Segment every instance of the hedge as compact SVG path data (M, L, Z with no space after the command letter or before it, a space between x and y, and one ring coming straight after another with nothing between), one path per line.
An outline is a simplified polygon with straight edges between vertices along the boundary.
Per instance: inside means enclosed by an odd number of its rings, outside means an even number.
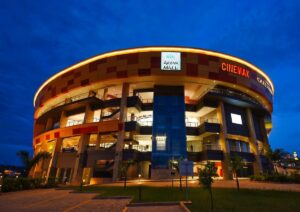
M281 174L280 173L266 174L254 175L250 176L250 180L257 181L272 182L289 183L300 183L300 174L294 172L289 175Z
M25 190L39 188L45 188L56 187L58 183L57 179L55 178L49 178L47 184L43 183L44 181L43 179L37 178L25 178L21 177L17 178L7 177L8 176L4 177L2 187L2 192L7 192Z

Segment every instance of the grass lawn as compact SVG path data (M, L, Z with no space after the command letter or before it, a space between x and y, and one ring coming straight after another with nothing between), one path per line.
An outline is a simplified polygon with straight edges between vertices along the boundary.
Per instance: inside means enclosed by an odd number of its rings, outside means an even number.
M300 205L300 193L295 192L279 191L255 190L241 189L239 192L235 189L225 189L215 188L213 191L215 211L262 211L266 212L271 211L282 211L286 212L291 211L299 211ZM185 200L185 191L181 191L177 188L163 187L165 188L142 186L142 202L153 202L176 201ZM91 186L84 188L84 191L95 191L101 193L101 196L133 196L133 202L138 202L138 186L131 186L124 189L121 187L107 187ZM188 208L192 211L210 211L210 199L208 191L202 188L189 188L189 198L192 202L192 205L188 205Z

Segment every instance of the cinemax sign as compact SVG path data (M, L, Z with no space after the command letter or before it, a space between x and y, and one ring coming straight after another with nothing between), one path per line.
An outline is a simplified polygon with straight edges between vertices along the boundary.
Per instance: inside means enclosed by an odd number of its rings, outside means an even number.
M181 53L179 52L161 52L161 70L176 71L180 71L181 69Z

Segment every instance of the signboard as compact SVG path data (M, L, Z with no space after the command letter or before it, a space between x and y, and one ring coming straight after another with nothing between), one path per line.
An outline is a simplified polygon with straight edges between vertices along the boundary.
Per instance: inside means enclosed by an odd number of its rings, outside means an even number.
M221 70L225 72L229 72L234 74L239 75L246 78L250 78L250 71L240 66L234 65L229 63L223 62L221 64Z
M181 53L179 52L161 52L161 70L178 71L182 70L181 69Z
M189 161L186 159L180 162L180 175L183 176L193 176L193 162L191 161Z

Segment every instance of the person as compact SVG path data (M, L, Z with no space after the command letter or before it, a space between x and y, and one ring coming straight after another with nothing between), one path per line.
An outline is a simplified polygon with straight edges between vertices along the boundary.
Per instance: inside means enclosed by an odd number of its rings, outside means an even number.
M193 152L193 145L190 145L191 152Z
M65 175L63 178L63 183L66 184L68 179Z

